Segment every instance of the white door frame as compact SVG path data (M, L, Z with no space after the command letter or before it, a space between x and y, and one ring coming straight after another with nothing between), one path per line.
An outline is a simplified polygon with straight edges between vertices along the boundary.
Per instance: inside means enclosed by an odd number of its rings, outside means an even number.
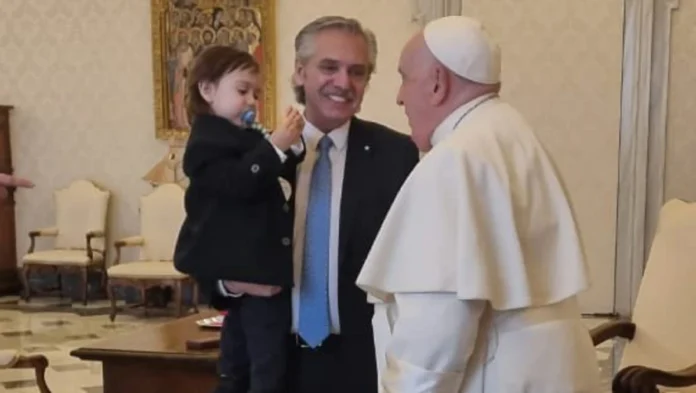
M617 198L616 247L614 312L622 317L630 317L641 280L660 209L664 201L664 176L668 102L672 12L679 8L679 0L624 0L624 26L619 164L619 180Z

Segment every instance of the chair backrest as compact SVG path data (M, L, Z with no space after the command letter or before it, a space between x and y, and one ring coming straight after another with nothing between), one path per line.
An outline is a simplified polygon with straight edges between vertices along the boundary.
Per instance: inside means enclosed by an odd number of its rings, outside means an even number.
M56 226L58 230L55 246L62 249L86 249L86 234L91 231L102 231L106 234L108 207L111 195L109 191L98 188L95 184L88 180L75 180L68 187L54 191L54 197L56 213ZM105 238L93 238L92 243L93 248L99 250L105 250Z
M141 198L140 208L141 226L141 235L145 241L140 256L141 260L172 261L176 241L185 216L184 201L184 190L179 184L167 183L156 187L151 193Z
M696 328L696 313L691 312L696 301L696 221L696 203L689 203L679 200L671 200L665 204L661 210L658 225L633 311L633 321L637 326L635 338L625 346L622 358L621 368L631 365L640 365L667 370L675 370L687 367L696 363L696 337L693 333ZM683 389L684 392L696 391Z

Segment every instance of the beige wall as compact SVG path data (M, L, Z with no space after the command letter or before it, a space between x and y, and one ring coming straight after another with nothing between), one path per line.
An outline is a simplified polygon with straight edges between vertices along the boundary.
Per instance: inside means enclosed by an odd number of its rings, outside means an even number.
M28 243L26 233L31 229L52 224L51 191L81 177L91 178L114 192L110 226L112 239L137 232L138 197L151 188L139 178L166 152L166 144L154 139L154 129L150 13L149 0L0 0L0 103L16 106L11 119L15 172L35 180L38 187L30 192L17 192L17 214L18 250L26 250ZM293 102L289 81L293 62L293 38L300 27L313 18L327 14L338 14L358 17L378 34L380 50L378 68L363 107L363 116L380 121L407 132L405 119L394 100L399 81L395 69L400 47L416 28L410 22L410 11L405 0L361 0L343 1L279 0L277 9L279 109Z
M680 7L672 14L672 35L667 132L665 180L665 199L678 198L696 202L696 45L696 2L687 0L680 2Z
M112 239L137 232L138 197L150 188L140 177L166 152L165 144L154 139L149 0L0 0L0 103L16 105L12 120L14 161L17 173L33 178L38 184L36 190L19 192L17 210L18 250L26 250L28 229L52 224L51 191L78 177L90 177L114 192L111 228ZM587 302L590 309L602 308L613 290L614 226L616 190L621 52L621 0L463 0L464 12L482 18L503 43L505 89L502 94L519 107L538 130L566 180L595 275L596 291ZM357 17L377 33L380 49L378 71L368 91L362 115L408 132L402 111L393 103L399 81L395 68L401 46L417 27L410 23L409 0L277 0L279 110L293 101L289 81L293 61L292 44L295 33L306 21L324 14L338 14ZM688 29L686 15L677 16L682 30ZM689 50L684 41L681 52Z
M593 288L582 297L583 310L590 312L611 312L613 307L616 203L617 192L623 21L622 0L463 0L464 11L482 19L503 44L503 95L525 114L554 159L569 191L592 272Z

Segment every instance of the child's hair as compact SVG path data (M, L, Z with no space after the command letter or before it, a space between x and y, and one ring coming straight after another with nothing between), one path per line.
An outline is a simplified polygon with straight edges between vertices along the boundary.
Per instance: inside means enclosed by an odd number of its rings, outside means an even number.
M238 50L231 46L214 45L206 48L197 56L188 76L187 83L187 111L190 120L199 115L210 113L210 106L203 98L200 93L198 85L202 82L207 82L216 83L225 75L236 70L249 70L255 73L260 72L260 67L258 63L251 54L245 51Z

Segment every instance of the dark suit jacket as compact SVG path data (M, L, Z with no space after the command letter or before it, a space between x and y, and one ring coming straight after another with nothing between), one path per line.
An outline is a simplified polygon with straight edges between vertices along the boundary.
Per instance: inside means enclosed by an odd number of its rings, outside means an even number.
M339 236L339 274L338 282L339 316L341 328L341 345L340 364L333 376L336 380L334 393L349 392L376 393L377 382L375 353L371 322L374 307L366 301L366 294L356 286L355 282L384 219L399 189L419 160L418 150L408 136L376 123L353 118L349 131L340 211ZM236 299L223 297L213 290L212 305L217 308L224 309Z
M292 243L294 199L286 200L278 177L286 178L292 190L296 175L296 165L304 158L304 153L298 158L288 150L284 165L272 144L257 130L238 128L224 118L205 114L195 118L183 160L183 168L190 181L185 198L186 217L181 229L175 250L174 262L177 269L204 284L225 279L291 287L293 282Z

